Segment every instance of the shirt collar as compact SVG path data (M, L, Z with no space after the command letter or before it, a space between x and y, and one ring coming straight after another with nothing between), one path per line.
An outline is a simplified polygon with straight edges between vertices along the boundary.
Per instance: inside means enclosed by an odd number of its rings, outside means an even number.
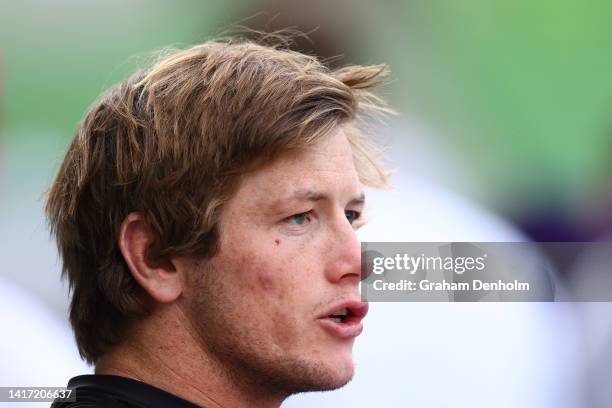
M68 388L76 389L76 394L78 399L78 390L82 388L84 390L89 387L105 392L117 398L140 407L163 408L193 408L198 406L189 402L170 393L143 382L124 377L112 375L82 375L72 378L68 384Z

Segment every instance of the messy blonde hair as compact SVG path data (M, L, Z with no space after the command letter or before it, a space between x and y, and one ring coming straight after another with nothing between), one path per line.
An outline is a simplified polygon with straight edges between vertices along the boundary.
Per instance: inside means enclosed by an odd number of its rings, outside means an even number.
M370 186L384 186L386 178L360 129L359 120L364 115L384 112L388 109L371 91L385 71L385 66L350 66L332 71L314 57L289 50L281 44L272 45L244 39L226 39L206 42L188 49L168 53L148 69L138 72L103 95L85 114L48 194L46 213L63 262L63 275L68 279L72 292L70 318L81 356L91 363L121 341L132 321L147 315L147 298L128 270L118 246L120 224L130 212L139 212L144 216L154 236L154 243L148 257L160 259L176 256L212 257L217 249L220 216L223 205L236 190L240 176L288 151L312 145L339 126L344 127L353 150L356 167L362 182Z

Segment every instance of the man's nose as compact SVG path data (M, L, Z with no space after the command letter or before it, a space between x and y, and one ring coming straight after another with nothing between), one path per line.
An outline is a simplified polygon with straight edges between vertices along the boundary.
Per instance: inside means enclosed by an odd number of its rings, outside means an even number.
M342 281L349 281L353 283L359 283L361 276L361 244L355 233L353 228L346 218L343 213L343 219L335 223L331 229L330 235L329 250L329 254L322 254L324 258L327 258L326 276L329 281L336 283Z

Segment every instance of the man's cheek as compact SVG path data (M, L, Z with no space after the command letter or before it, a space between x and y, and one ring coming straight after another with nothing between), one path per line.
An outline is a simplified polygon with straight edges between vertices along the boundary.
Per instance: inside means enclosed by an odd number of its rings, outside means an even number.
M237 275L232 284L237 291L236 295L244 302L251 303L256 303L258 308L269 308L280 301L285 296L281 287L282 285L265 264L260 264L256 265L252 263L246 267L239 267Z
M262 273L258 273L257 278L258 283L260 288L265 292L270 293L268 292L273 292L275 288L274 280L272 276L268 273L264 272L260 272Z
M275 270L270 267L263 266L255 274L254 290L256 291L259 296L259 301L263 303L269 303L273 305L278 305L283 303L288 293L291 293L291 280L284 276L290 271L284 270Z

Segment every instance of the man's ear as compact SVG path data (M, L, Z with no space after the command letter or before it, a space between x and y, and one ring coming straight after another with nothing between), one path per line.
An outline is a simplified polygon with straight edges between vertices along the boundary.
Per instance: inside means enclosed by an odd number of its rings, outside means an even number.
M144 217L138 213L131 213L122 221L119 237L119 248L133 277L144 290L156 301L162 303L168 303L174 301L181 295L183 288L183 283L181 275L171 260L150 260L148 252L153 242L154 237Z

